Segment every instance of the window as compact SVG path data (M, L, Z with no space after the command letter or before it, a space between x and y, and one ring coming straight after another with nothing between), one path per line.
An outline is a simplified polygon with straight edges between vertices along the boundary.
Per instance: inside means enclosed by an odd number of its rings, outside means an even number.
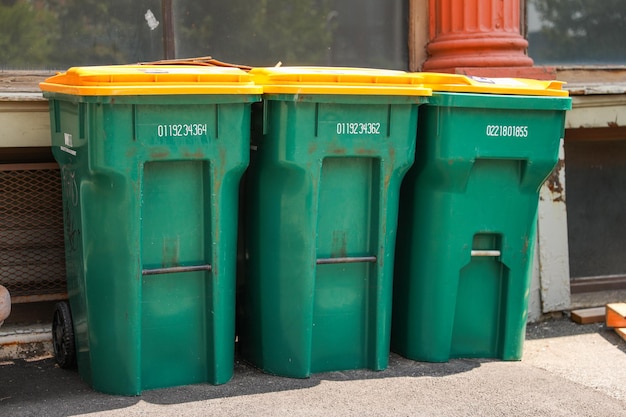
M408 0L216 0L212 1L166 0L0 0L0 68L5 69L64 69L71 66L116 64L210 55L219 60L256 66L273 65L280 61L287 65L363 66L398 69L408 69Z
M626 32L626 0L528 0L527 7L529 54L537 65L605 65L626 64L626 43L624 39Z

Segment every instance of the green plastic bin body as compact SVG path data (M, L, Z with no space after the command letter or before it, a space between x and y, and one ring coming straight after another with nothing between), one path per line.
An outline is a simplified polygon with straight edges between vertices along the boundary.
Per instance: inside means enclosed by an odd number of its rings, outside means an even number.
M79 373L95 390L113 394L136 395L147 389L206 382L220 385L232 377L234 356L235 284L238 190L240 178L249 161L250 102L260 100L260 95L81 96L43 92L49 98L53 153L62 170L66 254L69 298L73 318Z
M426 97L396 96L265 94L262 113L264 135L254 135L250 168L246 175L247 186L246 245L247 264L242 287L239 344L244 359L266 372L289 377L305 378L316 372L363 368L382 370L388 365L393 264L400 182L414 159L418 106Z
M402 184L393 301L392 350L410 359L432 362L445 362L451 358L468 357L499 358L505 360L521 359L527 315L527 306L534 248L539 188L553 169L558 159L559 143L563 135L565 112L571 105L571 98L433 92L430 103L420 108L415 165L408 172Z

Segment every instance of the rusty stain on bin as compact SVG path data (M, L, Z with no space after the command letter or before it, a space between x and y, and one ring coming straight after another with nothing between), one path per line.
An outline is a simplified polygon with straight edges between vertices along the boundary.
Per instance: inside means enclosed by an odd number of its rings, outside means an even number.
M525 255L529 252L528 251L530 243L529 237L526 235L524 238L524 243L522 249L522 254Z
M180 236L174 237L163 237L162 258L162 266L165 267L171 266L175 266L179 265L180 251Z
M372 156L376 155L379 153L375 150L366 148L359 148L355 150L356 155Z
M331 153L335 155L346 155L347 152L345 148L342 148L337 147L329 149L329 153Z
M332 257L343 258L347 257L347 241L346 232L342 230L337 230L332 232L333 240L333 244L332 246L333 248Z
M204 157L204 153L200 150L198 150L194 152L189 152L187 151L183 152L183 156L188 159L203 159Z
M155 159L159 159L166 158L170 155L170 152L168 151L153 151L151 154L151 158Z

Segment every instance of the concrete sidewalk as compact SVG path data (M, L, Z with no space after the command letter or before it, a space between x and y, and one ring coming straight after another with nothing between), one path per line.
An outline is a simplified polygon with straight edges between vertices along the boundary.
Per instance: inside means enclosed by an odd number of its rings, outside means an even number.
M363 370L317 374L309 379L291 379L267 375L239 361L236 365L234 378L229 383L219 386L197 385L149 391L138 397L117 397L98 393L82 382L76 371L58 369L50 357L4 362L0 367L0 413L3 417L16 416L178 416L495 416L626 416L626 342L601 324L578 325L565 318L558 318L528 326L522 362L463 359L441 364L414 362L392 354L388 370L380 372Z

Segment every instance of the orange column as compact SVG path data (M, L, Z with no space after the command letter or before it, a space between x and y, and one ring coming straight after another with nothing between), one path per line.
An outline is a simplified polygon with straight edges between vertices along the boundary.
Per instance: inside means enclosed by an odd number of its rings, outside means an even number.
M532 72L545 69L530 70L533 65L533 60L525 54L529 43L521 36L521 9L520 0L429 0L430 40L427 50L429 56L423 66L423 71L452 72L491 76L532 76ZM534 75L533 78L545 78Z

